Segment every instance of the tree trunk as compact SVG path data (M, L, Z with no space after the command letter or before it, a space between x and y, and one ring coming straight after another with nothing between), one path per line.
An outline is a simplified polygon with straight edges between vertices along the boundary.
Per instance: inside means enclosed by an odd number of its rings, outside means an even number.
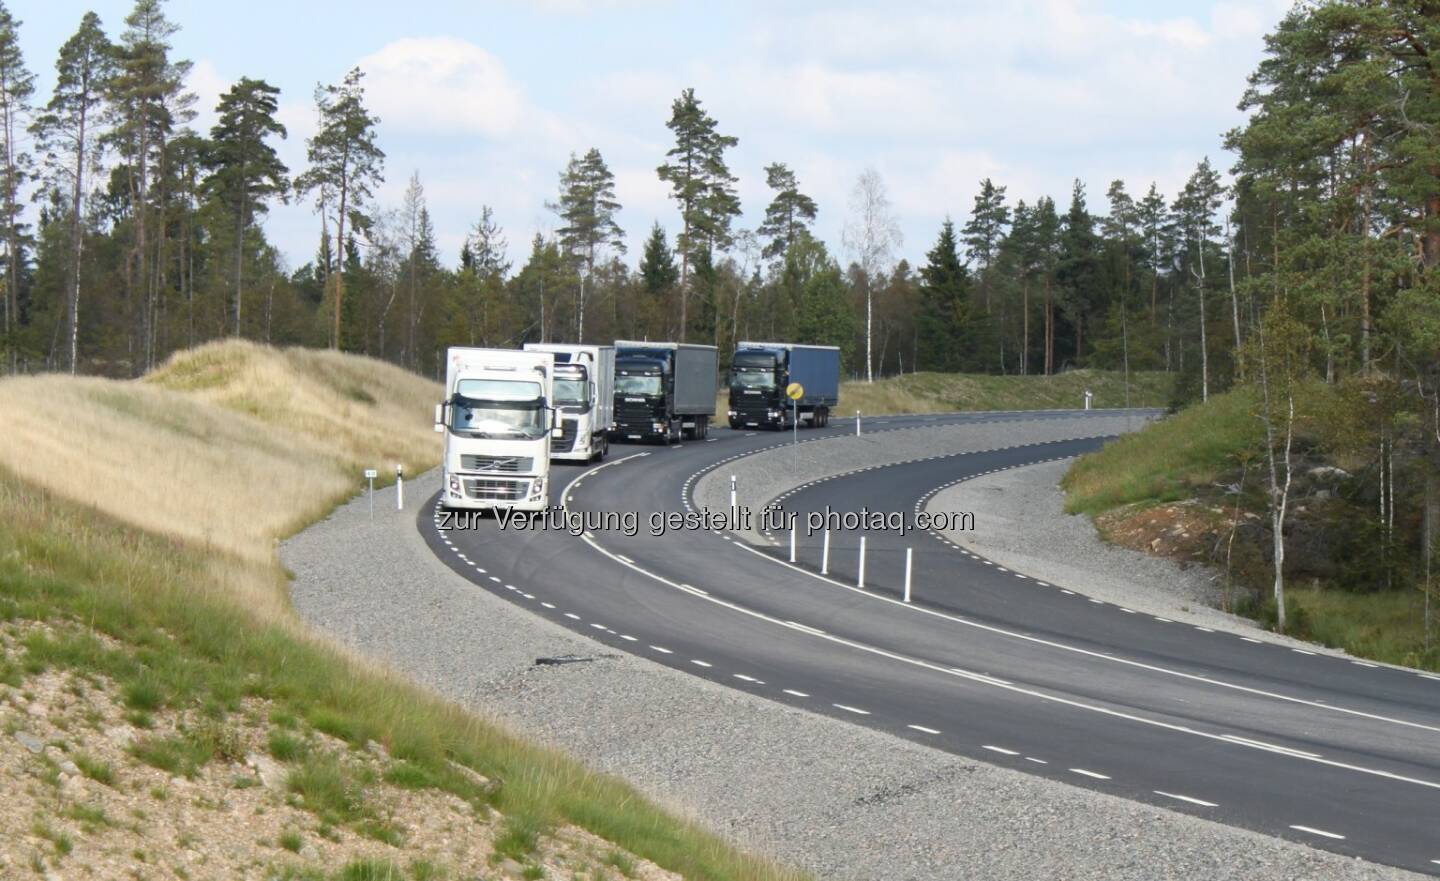
M72 232L71 250L72 260L67 301L68 335L68 361L69 371L73 376L78 370L78 322L83 252L84 225L83 221L84 165L86 146L87 107L82 99L77 131L74 190L72 194L71 228Z
M873 382L872 339L872 303L871 280L867 274L866 281L866 382Z

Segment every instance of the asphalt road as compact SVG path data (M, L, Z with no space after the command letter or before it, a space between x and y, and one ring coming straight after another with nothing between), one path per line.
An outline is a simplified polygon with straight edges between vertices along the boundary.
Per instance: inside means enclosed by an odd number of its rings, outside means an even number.
M565 501L573 515L636 511L638 532L598 528L585 535L504 529L493 519L440 530L433 508L422 509L417 524L441 558L477 584L605 644L771 699L893 733L947 751L1379 862L1440 875L1440 683L1437 679L1150 617L1007 571L929 532L867 531L866 588L857 588L858 532L832 535L828 575L821 577L821 537L797 537L798 563L789 564L785 535L767 552L719 530L649 535L648 513L689 511L688 491L699 474L737 454L788 439L719 429L710 440L673 447L615 447L606 465L553 471L553 502ZM785 511L917 511L938 487L993 470L1079 454L1100 442L1082 439L869 469L817 483L783 497ZM889 418L879 431L946 422L1077 418L1078 413L1058 413ZM803 441L853 432L853 423L837 421L827 430L801 433ZM906 548L912 558L912 604L902 600Z

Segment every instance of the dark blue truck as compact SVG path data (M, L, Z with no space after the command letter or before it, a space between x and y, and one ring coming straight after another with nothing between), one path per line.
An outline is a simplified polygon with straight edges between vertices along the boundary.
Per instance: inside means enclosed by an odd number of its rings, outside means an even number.
M730 428L763 428L784 429L794 425L793 420L810 427L823 427L827 424L831 408L838 405L840 374L840 351L837 347L743 341L738 344L731 361L729 411ZM803 386L803 395L793 406L785 390L792 382Z

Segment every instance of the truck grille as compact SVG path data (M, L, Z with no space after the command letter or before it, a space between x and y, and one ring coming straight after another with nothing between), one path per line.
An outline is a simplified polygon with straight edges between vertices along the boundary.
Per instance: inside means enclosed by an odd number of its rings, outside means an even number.
M570 419L562 420L560 437L551 437L551 451L556 452L570 452L574 447L578 433L578 420Z
M462 470L471 471L484 471L508 473L527 473L533 469L533 459L529 457L499 456L470 454L462 454L460 458Z
M463 482L467 497L471 499L501 501L514 501L524 498L529 485L529 481L519 480L506 480L471 478L465 478Z

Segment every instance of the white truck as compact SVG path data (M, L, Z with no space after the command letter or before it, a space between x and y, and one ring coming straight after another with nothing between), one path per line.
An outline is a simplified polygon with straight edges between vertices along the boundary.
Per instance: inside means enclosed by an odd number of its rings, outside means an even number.
M524 350L528 352L547 352L554 356L554 394L552 403L561 413L560 433L551 439L550 452L552 460L599 461L608 453L609 433L614 427L614 396L615 350L613 346L541 343L525 343Z
M446 398L435 410L435 432L445 434L441 502L444 508L542 510L548 508L549 448L552 436L560 432L553 402L554 357L551 353L452 346L447 352Z

